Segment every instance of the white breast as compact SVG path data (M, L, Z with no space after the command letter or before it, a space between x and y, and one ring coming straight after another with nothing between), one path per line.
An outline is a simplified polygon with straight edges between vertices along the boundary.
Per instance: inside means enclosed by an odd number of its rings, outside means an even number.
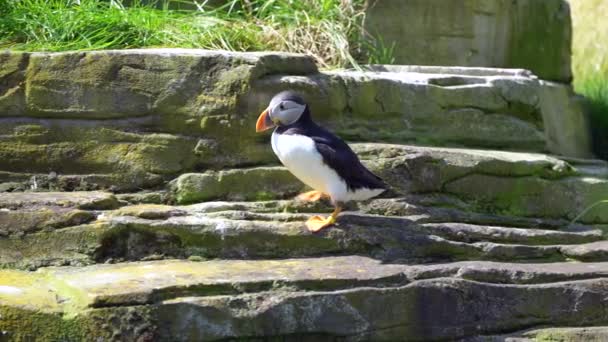
M329 194L335 200L345 199L347 191L346 183L340 178L336 172L324 163L321 155L317 150L314 142L311 138L301 135L286 135L273 133L271 142L273 150L279 159L288 170L304 183L315 190L321 191Z
M321 191L330 195L334 201L345 202L352 200L366 200L379 194L384 190L374 189L359 189L354 192L349 191L345 182L337 173L337 172L325 164L321 155L316 148L314 142L311 138L301 135L286 135L273 133L271 140L272 147L274 152L285 167L300 180L307 185L315 190Z

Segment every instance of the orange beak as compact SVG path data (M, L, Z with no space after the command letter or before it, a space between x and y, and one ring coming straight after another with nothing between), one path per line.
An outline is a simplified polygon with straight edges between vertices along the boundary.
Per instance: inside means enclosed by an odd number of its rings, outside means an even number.
M260 115L256 123L256 132L261 132L271 128L275 126L268 114L268 109L265 109Z

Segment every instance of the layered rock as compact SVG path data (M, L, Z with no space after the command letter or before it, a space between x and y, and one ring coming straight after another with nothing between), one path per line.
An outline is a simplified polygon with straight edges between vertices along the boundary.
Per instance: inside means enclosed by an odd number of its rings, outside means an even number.
M78 268L44 269L34 273L0 271L4 285L0 288L2 337L17 340L44 338L159 340L187 341L288 336L313 339L386 340L444 340L520 329L549 322L566 325L575 323L592 325L606 321L606 263L575 266L571 264L537 264L525 265L476 262L458 263L429 266L384 265L364 257L332 257L319 259L290 259L278 261L215 261L199 262L177 261L135 263Z
M567 220L514 217L478 213L445 206L454 198L433 196L410 196L376 200L348 209L355 210L342 215L338 226L324 234L310 234L303 223L312 214L331 210L327 204L308 205L294 201L235 202L208 202L186 206L175 206L142 204L125 206L115 210L87 210L86 221L60 226L50 225L64 216L63 211L48 212L52 207L47 208L45 219L35 226L27 225L19 226L20 221L13 220L12 229L5 231L0 243L0 267L31 269L53 265L72 265L167 258L262 258L309 257L342 254L359 254L393 262L442 262L458 260L565 260L605 261L608 256L608 245L603 240L603 226L568 224ZM21 217L38 213L27 207L4 211L10 217ZM41 192L40 198L54 198L58 194Z
M478 213L465 209L459 201L446 195L423 195L377 199L353 208L340 217L337 226L313 235L304 227L304 220L314 213L330 210L326 203L309 204L291 200L251 202L207 202L185 206L127 203L133 201L168 198L160 192L117 196L101 192L59 193L25 193L3 194L0 212L8 215L7 228L0 243L0 305L2 340L63 339L218 340L236 338L286 337L319 339L344 338L355 340L414 340L467 338L476 340L540 325L567 326L596 325L606 323L604 279L608 270L608 249L601 226L570 224L564 220L519 217ZM476 160L462 158L462 152L432 149L418 152L435 158L440 152L447 165L505 171L504 165L510 165L512 173L558 174L575 172L552 158L505 153L501 162L479 152ZM537 330L524 332L516 336L600 336L604 330L581 328L577 330ZM63 217L65 209L86 212L85 224L67 223L68 227L48 225ZM43 209L51 212L47 218L29 226L9 219L13 217L33 215ZM385 148L384 157L396 152Z
M102 188L131 189L157 186L166 178L189 170L262 161L269 158L264 153L252 151L246 138L240 139L241 128L252 114L241 108L238 99L247 88L250 80L274 73L309 73L317 71L311 58L286 54L264 53L237 54L213 51L168 49L164 50L147 50L49 54L43 53L4 53L2 69L7 70L0 92L0 136L0 179L20 190L18 183L35 177L37 185L44 189L83 189ZM221 161L211 158L218 146L232 152Z
M452 69L377 67L366 72L354 71L318 72L310 57L276 53L238 53L163 49L65 53L4 53L0 58L2 72L0 86L0 181L3 190L45 189L50 190L91 190L95 189L128 190L156 187L182 173L263 164L274 162L265 137L255 135L252 123L274 93L290 87L306 95L316 119L350 141L372 140L384 142L553 152L578 157L589 156L583 114L572 101L567 86L543 83L525 71L456 68ZM568 122L566 135L561 122Z
M490 340L548 338L600 338L605 335L608 255L605 233L608 217L603 206L589 207L608 194L608 163L572 156L586 156L583 119L566 86L539 80L526 70L397 66L373 66L364 70L318 71L309 57L272 53L232 53L191 50L138 50L76 53L10 53L1 55L0 85L0 341L59 340L96 340L183 341L275 338L289 340ZM274 93L291 87L309 98L315 118L350 141L365 165L385 179L391 189L370 202L350 204L334 226L314 235L303 224L312 215L332 211L329 202L301 203L292 197L306 188L276 161L265 135L255 135L252 123Z
M440 194L454 198L462 209L492 214L508 214L527 217L540 217L558 219L573 219L584 210L598 201L605 199L608 192L608 163L600 161L567 161L541 154L467 149L421 147L369 143L351 145L367 166L381 176L390 185L393 195L422 194ZM213 199L233 200L254 199L280 199L304 190L304 186L283 167L258 167L227 171L183 174L170 184L173 199L181 204ZM607 211L598 207L589 211L580 220L591 223L608 223ZM253 180L254 185L244 186Z

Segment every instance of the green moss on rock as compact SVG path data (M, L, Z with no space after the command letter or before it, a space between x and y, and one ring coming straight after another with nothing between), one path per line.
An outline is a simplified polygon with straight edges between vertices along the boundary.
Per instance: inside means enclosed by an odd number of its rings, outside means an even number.
M201 174L184 174L172 182L171 188L178 203L182 204L205 201L213 199L252 200L271 197L278 198L293 195L302 190L305 186L283 167L260 167L248 169L239 169L224 171L211 171Z
M32 310L26 310L9 306L0 305L0 333L0 341L30 341L34 340L49 341L74 341L115 340L144 341L152 340L156 326L156 319L151 315L152 309L144 306L121 307L84 311L77 315L68 318L61 313L50 313Z

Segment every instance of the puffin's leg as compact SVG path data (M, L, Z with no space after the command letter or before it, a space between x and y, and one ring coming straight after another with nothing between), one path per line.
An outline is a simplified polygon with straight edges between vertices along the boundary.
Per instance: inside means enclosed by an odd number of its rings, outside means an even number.
M303 193L297 196L296 199L303 201L310 202L314 202L319 200L322 198L329 198L329 195L320 191L313 190L305 193Z
M317 232L326 227L333 225L336 221L338 215L342 210L341 205L336 205L334 210L331 215L326 218L319 216L314 216L307 220L306 225L309 231L313 232Z

